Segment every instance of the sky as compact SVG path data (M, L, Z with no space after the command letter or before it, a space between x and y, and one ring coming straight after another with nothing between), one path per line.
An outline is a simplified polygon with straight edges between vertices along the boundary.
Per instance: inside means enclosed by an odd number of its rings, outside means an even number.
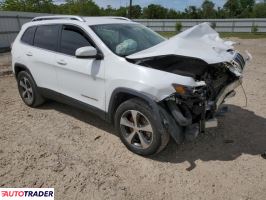
M144 7L150 4L159 4L163 6L168 8L172 8L176 10L183 10L189 6L194 5L198 7L202 4L203 0L131 0L133 1L133 5L136 4L141 5L139 6ZM95 4L96 3L101 7L107 7L105 6L110 5L113 7L118 8L121 6L128 6L129 4L129 0L94 0ZM222 7L226 1L227 0L211 0L215 3L216 7Z

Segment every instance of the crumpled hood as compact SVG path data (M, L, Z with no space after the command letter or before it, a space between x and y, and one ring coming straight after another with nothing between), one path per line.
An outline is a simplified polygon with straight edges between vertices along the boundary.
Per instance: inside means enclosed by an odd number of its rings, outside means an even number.
M227 51L234 48L233 47L234 42L229 41L225 41L219 37L219 34L213 29L212 29L208 23L202 23L191 28L159 44L147 49L131 55L127 56L128 59L134 59L132 60L138 59L154 57L168 55L176 55L197 58L205 61L206 63L211 64L223 62L230 61L234 58L234 52Z

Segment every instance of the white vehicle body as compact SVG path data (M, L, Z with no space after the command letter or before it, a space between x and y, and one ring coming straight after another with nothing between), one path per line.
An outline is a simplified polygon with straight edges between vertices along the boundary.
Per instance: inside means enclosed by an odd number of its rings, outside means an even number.
M102 17L97 18L91 17L85 23L80 21L63 19L31 22L23 25L22 29L14 42L14 48L12 50L13 60L23 63L28 67L34 77L36 82L39 87L47 88L51 88L57 92L67 95L83 102L88 103L104 111L108 111L109 102L112 92L117 88L122 87L129 88L149 94L154 97L155 101L160 101L176 91L172 86L173 83L178 83L183 85L196 86L202 83L197 83L191 78L152 69L140 66L127 62L125 58L120 57L114 54L99 38L89 27L89 25L97 24L128 23L135 23L135 22L117 19L110 19ZM61 54L57 52L49 51L24 44L19 41L23 33L28 27L36 25L46 25L49 24L69 24L78 26L86 31L99 47L104 55L104 60L90 60L80 59L70 56ZM15 63L14 61L12 67L14 72ZM67 65L60 64L63 60ZM91 98L84 97L85 95ZM31 54L35 56L28 56Z
M170 97L177 92L173 84L184 86L195 89L206 85L205 80L197 80L193 77L145 66L143 63L154 58L158 58L169 55L197 59L210 65L218 63L227 63L228 67L232 73L236 76L238 81L233 82L224 88L225 93L220 92L220 98L216 102L218 107L227 95L235 89L240 83L242 70L234 60L238 53L233 50L233 43L223 41L215 31L206 23L200 24L154 46L127 56L119 56L112 51L92 29L91 26L95 25L116 24L138 24L125 18L107 17L89 17L81 18L70 16L54 16L50 17L42 17L36 18L31 22L24 24L21 30L13 44L12 53L13 60L12 67L16 75L18 66L25 66L32 76L38 87L44 90L50 90L59 94L66 96L90 106L97 111L105 113L109 113L111 109L112 96L117 89L135 91L140 93L146 96L155 102L160 102ZM74 26L86 33L100 54L101 59L85 59L53 50L48 50L32 45L27 44L21 41L22 36L29 27L47 26L45 25L55 25ZM93 48L87 51L96 51Z

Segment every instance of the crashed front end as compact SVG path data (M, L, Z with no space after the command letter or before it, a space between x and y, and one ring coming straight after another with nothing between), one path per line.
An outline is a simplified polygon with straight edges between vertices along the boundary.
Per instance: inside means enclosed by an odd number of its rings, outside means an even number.
M238 53L236 53L235 58L229 63L224 63L216 64L216 66L208 66L206 71L201 75L197 81L201 81L200 86L194 87L190 87L174 84L173 86L177 92L160 102L165 105L179 126L183 127L183 132L186 140L191 141L195 139L200 132L205 132L205 129L215 127L218 125L216 115L221 111L222 105L227 98L233 97L235 93L234 89L242 84L242 74L245 64L244 58Z
M171 55L163 56L151 59L145 59L138 62L139 65L162 70L184 76L192 77L195 81L197 86L191 86L174 83L172 86L176 92L170 95L159 102L160 105L167 110L175 121L181 128L180 130L174 130L176 132L170 134L175 138L177 134L181 134L189 141L194 140L200 132L204 132L206 128L217 127L217 121L216 116L225 100L225 99L235 95L234 89L241 85L242 81L242 73L245 67L246 61L240 53L234 52L234 57L230 62L226 62L213 64L208 64L198 59L180 57ZM164 62L164 68L160 67ZM192 67L185 67L189 64ZM181 133L176 133L178 131Z
M241 85L242 81L242 73L246 64L246 61L252 59L248 52L245 58L233 48L232 42L225 41L220 38L217 32L212 29L207 23L203 23L192 28L156 46L128 57L132 61L139 65L179 75L193 78L197 86L184 85L181 83L173 83L172 86L176 92L161 100L159 104L171 115L180 129L170 131L170 133L177 143L181 143L176 134L182 134L186 139L190 141L196 138L200 132L204 132L206 128L217 127L217 121L216 116L225 100L225 99L235 95L234 89Z

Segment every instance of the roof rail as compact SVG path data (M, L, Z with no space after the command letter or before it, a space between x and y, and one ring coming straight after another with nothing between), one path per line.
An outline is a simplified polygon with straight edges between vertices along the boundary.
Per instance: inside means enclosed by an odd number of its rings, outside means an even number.
M124 17L111 16L106 18L119 19L129 21L133 21L131 19Z
M66 15L54 15L49 16L42 16L33 18L32 21L36 21L51 20L64 19L75 20L83 22L85 22L85 21L82 17L78 16Z

